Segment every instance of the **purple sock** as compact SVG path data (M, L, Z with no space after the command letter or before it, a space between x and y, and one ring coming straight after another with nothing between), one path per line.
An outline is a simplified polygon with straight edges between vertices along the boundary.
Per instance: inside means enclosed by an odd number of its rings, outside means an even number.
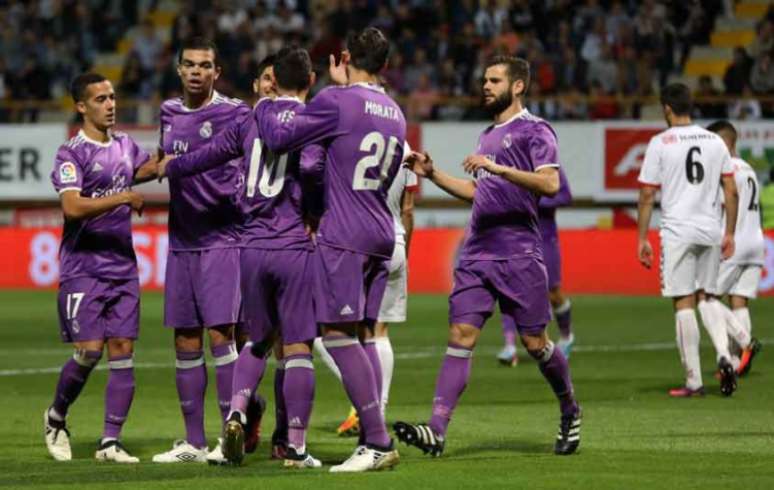
M517 331L515 326L503 324L503 333L505 344L505 346L510 347L515 347L516 343Z
M561 336L566 338L570 336L572 332L571 323L571 304L569 300L566 300L563 304L553 310Z
M366 341L363 345L363 347L370 363L375 377L377 393L381 395L383 383L383 375L377 347L374 339L373 338Z
M67 414L70 405L76 400L86 383L90 374L102 355L101 351L85 351L80 358L80 363L76 360L75 356L67 361L62 367L56 389L55 396L52 406L57 413L64 418Z
M345 336L328 336L323 339L326 349L334 360L342 375L342 380L346 391L352 404L357 410L366 443L382 447L390 446L391 440L387 432L380 405L380 395L376 390L376 380L368 358L362 346L356 338Z
M231 391L230 406L230 411L238 411L246 415L248 404L263 376L266 363L265 359L258 358L253 355L250 348L248 346L241 351L234 365L234 371Z
M118 439L132 403L135 390L135 383L133 367L133 356L131 355L109 358L109 364L110 372L105 391L105 417L102 437Z
M203 351L176 351L176 381L177 389L186 429L186 440L195 447L202 448L207 446L204 429L204 401L207 383L207 373Z
M428 425L432 428L435 433L441 436L445 436L451 417L460 397L466 388L471 370L473 351L455 344L449 343L437 381L431 418Z
M541 372L549 383L560 402L560 410L563 415L572 415L576 413L578 409L578 405L576 401L570 375L569 367L566 359L559 349L555 348L553 343L549 343L544 350L537 353L530 352L530 355L538 361L538 365Z
M231 341L226 343L211 347L211 352L213 356L216 369L216 383L218 402L223 422L227 419L230 409L232 394L232 389L234 374L234 369L238 356L235 342Z
M312 409L315 387L314 367L311 354L289 355L285 360L285 372L283 390L287 414L286 418L288 430L288 444L301 451L305 446L306 433Z
M284 382L286 373L284 360L280 360L275 371L274 383L275 405L275 433L280 441L287 441L288 425L286 402L284 392Z

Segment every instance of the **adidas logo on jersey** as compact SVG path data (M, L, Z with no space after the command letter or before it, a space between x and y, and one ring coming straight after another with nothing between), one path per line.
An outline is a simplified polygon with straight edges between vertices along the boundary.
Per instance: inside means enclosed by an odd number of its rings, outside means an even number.
M90 172L98 172L102 171L104 167L98 162L94 164L91 169Z
M340 315L352 315L354 312L350 306L349 305L345 305L340 311Z

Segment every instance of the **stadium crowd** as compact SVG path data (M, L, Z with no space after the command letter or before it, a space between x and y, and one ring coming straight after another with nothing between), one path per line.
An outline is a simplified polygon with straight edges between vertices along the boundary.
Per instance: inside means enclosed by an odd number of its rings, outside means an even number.
M638 103L621 105L622 98L652 96L673 75L679 75L693 45L707 45L716 19L727 14L722 0L681 1L529 0L341 0L333 2L314 0L233 0L180 2L169 33L152 22L149 13L165 7L165 1L63 0L17 1L0 1L0 100L48 100L62 97L72 76L94 66L100 54L114 53L124 36L132 40L118 82L120 97L144 100L166 98L180 90L173 57L182 40L198 34L217 40L223 71L217 87L223 92L248 98L259 60L292 41L309 46L312 58L321 68L330 53L338 53L348 32L370 25L383 29L395 43L385 81L400 98L410 120L481 119L476 106L463 98L449 104L449 97L479 96L482 60L500 51L528 58L535 73L530 110L553 120L640 117ZM696 95L712 97L722 95L740 96L739 101L698 103L698 117L757 118L771 116L772 109L754 99L756 95L774 94L774 69L771 64L774 41L774 9L759 23L757 39L747 48L739 47L723 79L701 78ZM0 107L0 122L10 115Z

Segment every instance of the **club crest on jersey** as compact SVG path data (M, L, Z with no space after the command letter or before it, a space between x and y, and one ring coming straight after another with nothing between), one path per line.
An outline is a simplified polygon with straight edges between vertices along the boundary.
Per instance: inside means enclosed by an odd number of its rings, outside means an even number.
M171 132L172 130L172 126L171 124L167 124L163 126L163 132Z
M662 135L662 140L663 144L669 144L676 143L677 141L677 136L673 134L668 134L663 136Z
M510 133L507 133L503 139L502 144L503 148L507 149L511 147L512 145L512 137Z
M211 122L207 121L205 121L202 125L199 131L200 136L203 138L210 138L212 135L212 126Z
M72 162L67 161L60 166L59 171L60 183L64 184L73 183L77 182L77 174L75 164Z

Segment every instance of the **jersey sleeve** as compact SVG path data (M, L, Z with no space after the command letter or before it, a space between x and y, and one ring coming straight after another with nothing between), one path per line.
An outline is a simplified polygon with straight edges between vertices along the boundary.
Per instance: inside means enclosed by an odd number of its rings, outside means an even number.
M662 181L661 150L660 137L657 135L651 139L646 149L645 155L638 179L639 183L646 186L660 187Z
M529 140L529 151L534 171L538 170L545 167L559 167L558 148L557 138L551 128L544 124L539 124Z
M183 154L175 158L168 163L166 171L168 179L176 179L202 173L229 162L243 155L242 140L243 129L251 123L250 118L252 114L248 111L224 130L219 133L206 145L192 152Z
M134 139L127 135L127 144L129 148L129 153L132 163L134 171L136 171L146 162L150 159L150 155L148 151L140 147Z
M560 187L558 193L554 196L550 197L546 196L542 196L539 201L539 207L544 209L551 208L556 208L565 206L569 206L572 202L572 196L568 180L565 173L560 166L559 171Z
M320 217L324 210L324 170L326 158L326 151L324 147L318 144L307 145L302 151L300 159L300 168L303 202L304 211L314 217Z
M721 157L722 161L721 168L721 176L733 176L735 172L735 167L731 158L730 152L728 150L725 144L723 142L722 147L722 152Z
M276 153L285 153L336 135L339 124L339 106L337 94L339 89L329 88L321 92L307 105L300 109L279 110L280 106L269 99L262 99L256 107L254 114L261 135L268 148Z
M54 189L60 194L66 191L82 191L83 177L84 173L80 162L77 155L73 151L63 145L57 152L53 169L51 175L51 179Z

